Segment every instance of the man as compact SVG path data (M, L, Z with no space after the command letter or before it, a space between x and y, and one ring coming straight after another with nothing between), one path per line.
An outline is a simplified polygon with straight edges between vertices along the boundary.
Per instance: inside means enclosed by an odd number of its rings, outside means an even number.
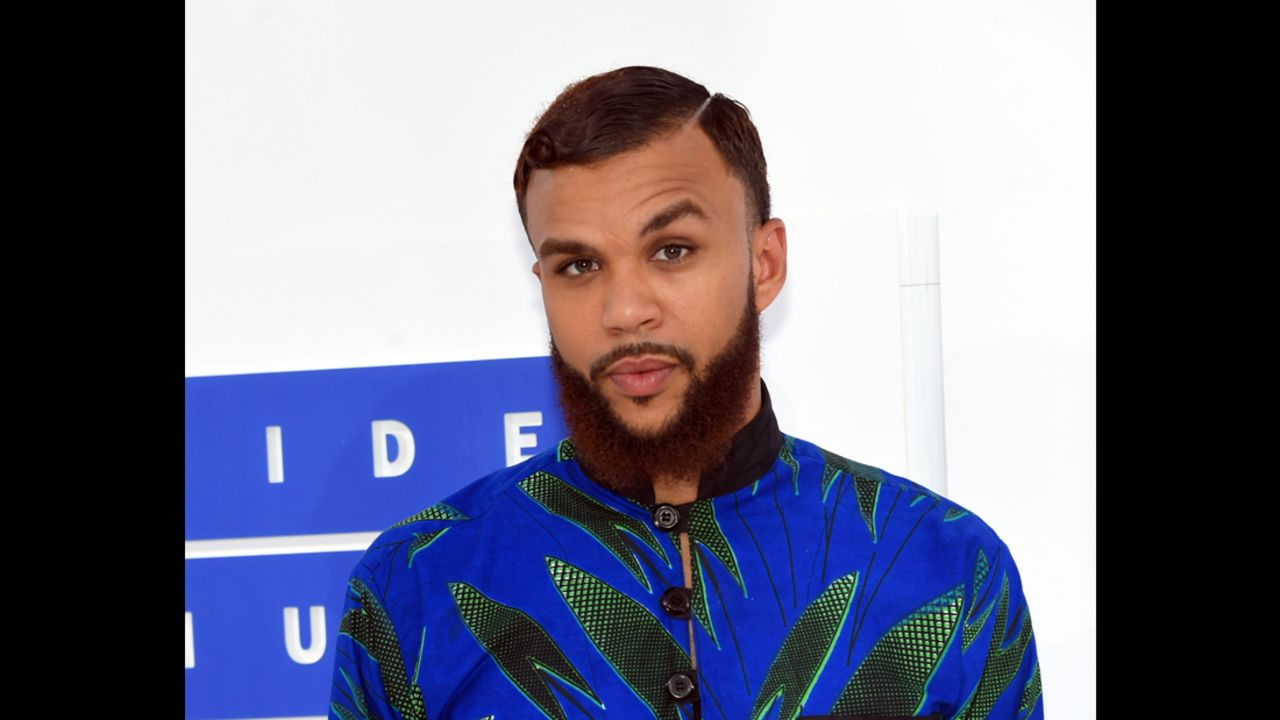
M515 172L516 201L533 249L551 336L551 357L570 437L519 465L494 472L382 533L353 571L343 612L330 709L336 718L798 718L1043 718L1039 668L1029 613L1014 560L1002 540L977 515L907 479L842 457L779 430L759 367L759 314L777 297L785 282L787 238L783 221L771 217L763 151L745 107L678 75L652 67L626 67L566 87L529 132Z

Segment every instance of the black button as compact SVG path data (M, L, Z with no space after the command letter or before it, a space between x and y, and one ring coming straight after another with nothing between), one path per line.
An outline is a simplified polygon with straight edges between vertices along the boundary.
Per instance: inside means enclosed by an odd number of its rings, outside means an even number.
M692 696L696 689L694 681L690 675L683 672L679 672L672 675L668 680L666 684L667 691L672 698L678 701L688 702L693 700Z
M660 529L665 530L670 530L678 525L680 520L680 514L677 508L668 504L659 504L655 509L652 516L654 525Z
M660 598L660 604L667 613L675 617L684 619L690 617L691 599L691 591L684 587L669 587Z

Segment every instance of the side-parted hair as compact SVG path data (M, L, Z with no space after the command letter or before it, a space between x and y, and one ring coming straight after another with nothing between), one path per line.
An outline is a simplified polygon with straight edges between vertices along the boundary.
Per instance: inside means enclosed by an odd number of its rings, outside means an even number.
M643 146L676 129L689 120L710 97L697 120L732 173L745 188L749 230L766 222L770 216L770 197L766 163L758 133L745 105L720 93L711 95L706 87L676 73L652 66L629 66L598 74L568 85L538 119L526 137L514 172L514 186L519 213L527 234L526 190L533 171L565 165L590 165Z

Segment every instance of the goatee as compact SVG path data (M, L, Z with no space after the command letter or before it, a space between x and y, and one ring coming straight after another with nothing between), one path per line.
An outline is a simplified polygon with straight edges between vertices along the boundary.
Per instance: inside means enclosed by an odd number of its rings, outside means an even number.
M725 461L735 433L751 418L743 418L759 371L760 347L759 317L755 307L754 289L749 281L747 299L738 328L719 354L708 363L701 374L696 373L697 359L684 347L645 341L618 347L591 365L592 380L565 362L552 339L550 346L553 371L559 385L559 400L580 465L591 479L621 494L650 503L653 499L653 478L660 475L695 484L706 471L714 470ZM602 372L621 359L657 354L674 359L691 379L681 403L667 422L653 432L636 433L618 417L597 384L609 380ZM647 403L648 397L634 400L638 406Z

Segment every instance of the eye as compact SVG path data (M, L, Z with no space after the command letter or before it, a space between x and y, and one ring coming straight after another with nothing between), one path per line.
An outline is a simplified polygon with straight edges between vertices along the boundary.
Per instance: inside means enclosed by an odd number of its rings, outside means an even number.
M682 262L687 259L688 255L692 253L693 248L688 246L676 244L671 244L662 247L655 254L654 259L662 260L672 264L676 264Z
M589 258L578 258L568 262L560 268L556 273L571 277L576 277L581 276L593 270L595 265L595 261Z

